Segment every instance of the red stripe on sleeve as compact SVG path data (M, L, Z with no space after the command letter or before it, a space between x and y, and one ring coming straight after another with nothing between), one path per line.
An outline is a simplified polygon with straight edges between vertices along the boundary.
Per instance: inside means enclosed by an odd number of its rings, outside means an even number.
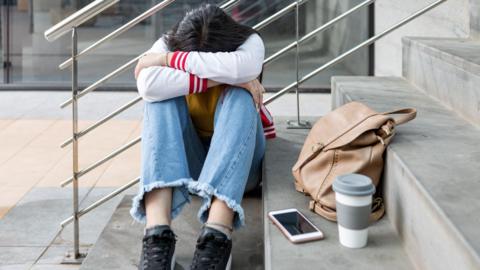
M194 93L194 89L195 77L193 74L190 74L189 79L190 79L189 82L189 94L193 94Z
M201 92L206 92L208 88L208 80L209 79L206 78L202 79L202 87Z
M176 63L176 61L178 57L180 52L176 51L175 51L172 56L172 57L170 61L170 67L175 68L177 68Z
M183 60L182 58L181 69L184 71L186 71L186 62L189 52L185 52L184 55Z
M179 52L178 56L175 62L175 68L178 69L179 69L180 65L180 62L183 55L183 52Z
M197 83L198 81L197 88L197 93L201 93L202 86L202 82L203 83L201 79L197 77Z
M199 77L195 76L196 80L196 87L195 92L198 93L200 92L201 87L200 85L201 81Z
M185 55L185 53L184 52L180 52L176 62L176 68L180 70L182 70L182 66L181 64Z
M276 134L274 133L270 134L264 136L268 139L271 139L276 138Z

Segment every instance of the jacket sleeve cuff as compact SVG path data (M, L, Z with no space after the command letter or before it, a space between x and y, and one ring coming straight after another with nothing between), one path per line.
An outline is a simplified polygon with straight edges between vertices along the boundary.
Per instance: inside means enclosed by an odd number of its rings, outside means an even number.
M199 77L192 74L190 74L189 79L189 94L202 93L207 91L208 85L208 79L204 78L204 79L199 78Z
M169 64L171 68L178 69L184 71L186 71L186 62L189 52L175 51L172 56Z

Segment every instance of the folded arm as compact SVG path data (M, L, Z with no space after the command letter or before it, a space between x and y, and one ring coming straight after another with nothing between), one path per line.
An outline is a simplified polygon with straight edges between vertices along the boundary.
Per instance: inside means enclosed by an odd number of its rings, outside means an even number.
M203 93L210 87L218 85L218 83L204 79L199 78L199 77L189 73L171 68L165 67L149 67L143 69L139 74L137 81L137 86L139 94L144 100L152 102L156 101L160 101L171 98L198 93Z
M204 78L204 79L184 71L177 69L161 66L162 58L159 54L169 52L162 38L160 39L145 53L150 55L149 59L144 60L149 63L142 63L142 58L135 69L135 76L136 76L138 92L143 99L150 102L159 101L180 96L205 92L209 88L220 84L220 83Z
M184 52L178 51L169 54L168 60L171 67L185 71L196 75L202 78L207 78L219 82L232 85L251 81L257 78L260 74L262 70L265 54L265 50L263 42L261 38L258 34L252 34L236 51L230 52L218 52L214 53L204 52Z
M168 49L162 37L157 41L147 53L150 54L149 60L142 66L139 61L135 71L138 90L143 99L149 101L159 101L179 96L204 92L209 88L224 83L234 85L240 85L253 80L261 73L264 56L264 47L263 42L257 34L253 34L236 51L232 52L204 53L206 52L180 52L168 53ZM171 67L164 67L168 61ZM248 89L251 93L254 89ZM259 98L255 97L256 102Z

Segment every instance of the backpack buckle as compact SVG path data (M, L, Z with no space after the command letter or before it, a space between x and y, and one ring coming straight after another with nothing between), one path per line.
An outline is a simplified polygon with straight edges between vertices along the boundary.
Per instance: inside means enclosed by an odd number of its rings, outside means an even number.
M309 205L309 210L314 211L316 202L315 200L310 200Z
M324 148L324 144L322 143L317 143L313 145L312 145L311 149L313 153L314 151L314 153L318 151L319 151Z

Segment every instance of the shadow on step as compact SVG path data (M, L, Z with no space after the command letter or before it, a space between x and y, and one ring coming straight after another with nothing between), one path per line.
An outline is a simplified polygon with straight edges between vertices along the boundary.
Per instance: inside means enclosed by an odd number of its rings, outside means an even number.
M131 196L125 196L102 233L94 247L90 251L81 268L82 270L89 269L137 269L138 262L140 254L143 231L143 225L133 221L129 213L131 205ZM250 194L243 199L242 205L246 214L246 226L234 233L233 254L233 269L263 269L263 230L261 218L261 197ZM193 256L196 241L201 225L197 220L196 215L201 203L200 198L193 196L192 203L184 208L182 214L172 222L172 226L178 237L176 252L177 263L175 269L189 269L190 262Z

